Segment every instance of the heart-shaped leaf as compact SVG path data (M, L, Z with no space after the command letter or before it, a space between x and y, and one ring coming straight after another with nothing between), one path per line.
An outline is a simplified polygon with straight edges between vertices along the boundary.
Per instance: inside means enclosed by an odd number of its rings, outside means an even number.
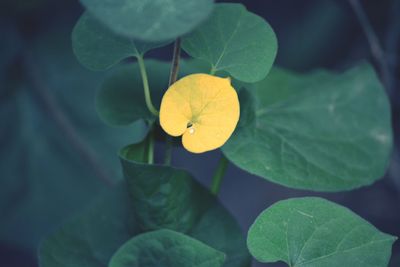
M163 41L173 39L189 32L205 19L211 13L213 6L213 0L170 0L166 2L163 0L81 0L82 4L86 7L89 12L113 31L119 34L132 38L148 41Z
M392 143L392 132L388 99L373 69L368 64L362 64L342 74L336 74L323 71L319 71L306 75L295 74L281 69L276 69L264 80L248 90L244 90L240 93L241 115L239 126L223 148L223 152L234 164L247 171L269 180L289 187L319 191L333 191L348 190L370 184L384 175L389 160Z
M169 43L170 41L153 43L139 41L134 39L117 35L98 21L92 16L86 12L79 18L79 19L73 30L72 37L72 44L74 52L81 64L92 70L104 70L109 68L118 63L122 60L129 57L141 57L148 51L155 48L163 46Z
M238 122L240 110L238 96L236 90L232 87L230 78L222 78L207 74L198 73L190 75L178 80L168 88L163 97L160 109L160 124L166 133L172 136L182 136L182 145L189 151L193 153L201 153L219 148L226 142L233 132Z
M109 267L124 267L128 266L135 267L157 266L170 267L219 267L223 265L225 254L197 240L183 234L171 230L163 229L158 231L149 232L136 236L127 242L115 253L110 262Z
M281 201L273 205L261 213L249 230L247 242L251 254L261 262L268 262L285 261L289 266L298 267L336 266L373 267L387 266L391 253L391 247L396 238L381 232L372 225L346 208L321 198L300 198Z
M193 57L204 60L211 64L212 72L221 71L225 71L232 75L236 79L246 82L254 82L262 80L268 73L274 61L277 51L277 42L276 37L272 29L264 19L246 10L244 6L240 4L218 4L211 16L208 20L191 33L183 37L182 47L187 53Z
M148 231L166 228L185 233L226 254L227 258L225 267L240 267L249 265L249 260L240 228L236 221L208 190L194 180L190 174L186 171L167 166L142 164L146 157L146 140L144 142L128 146L121 150L120 155L125 177L127 181L135 210L137 221L143 231Z

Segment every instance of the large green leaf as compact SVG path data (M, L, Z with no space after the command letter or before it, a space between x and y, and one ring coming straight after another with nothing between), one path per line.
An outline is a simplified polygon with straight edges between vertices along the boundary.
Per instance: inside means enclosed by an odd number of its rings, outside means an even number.
M82 68L75 60L69 46L69 30L57 25L55 31L48 29L48 35L39 35L28 52L19 54L29 54L29 58L23 58L22 62L28 63L12 68L16 70L7 77L17 77L16 81L1 86L0 123L0 159L0 218L0 240L18 245L23 248L35 250L38 243L45 233L57 226L105 187L100 178L104 175L114 182L122 177L117 152L121 146L142 139L146 129L144 123L140 122L125 128L112 128L105 126L97 116L93 101L100 76Z
M110 262L109 267L139 267L152 266L175 267L219 267L223 265L225 255L221 252L197 240L183 234L171 230L163 229L138 235L127 242L115 253Z
M121 183L98 199L77 218L66 224L42 242L39 252L39 263L41 267L71 267L75 266L96 267L108 266L111 257L120 246L138 233L138 228L135 222L132 207L127 192L125 183Z
M121 155L128 184L124 183L107 193L90 207L81 215L48 237L43 243L40 250L40 267L73 267L77 266L98 267L105 267L110 260L112 254L129 239L146 230L157 230L167 228L182 232L200 241L217 250L223 251L228 257L224 267L248 267L250 259L240 227L232 216L206 189L192 179L190 175L184 171L157 165L152 166L126 159L130 158L142 161L147 158L147 138L143 142L126 147L121 151ZM130 198L126 195L129 189ZM132 241L134 245L138 241Z
M125 177L127 181L135 209L136 218L142 230L148 231L166 228L185 233L205 243L214 248L227 254L226 267L243 267L249 265L249 260L240 228L236 221L208 190L194 180L188 172L168 166L142 164L146 157L146 141L138 144L128 146L121 150L120 155Z
M141 57L148 51L154 48L166 45L168 42L163 42L151 43L134 40L131 38L120 36L114 33L89 14L86 11L79 19L73 30L72 37L72 43L75 55L82 64L88 68L94 70L104 70L111 67L127 57Z
M225 71L232 75L236 79L247 82L254 82L262 80L268 73L274 61L277 51L277 42L276 37L272 29L264 19L246 10L244 6L240 4L218 4L210 18L193 32L183 37L182 47L187 53L193 57L204 60L210 63L213 71Z
M310 197L308 198L298 198L281 201L273 205L261 213L249 230L247 242L251 254L258 260L265 263L269 262L284 261L290 266L297 267L323 267L335 266L372 267L387 266L391 253L391 247L396 238L381 232L372 225L346 208L323 199Z
M384 175L389 160L392 143L392 134L388 99L373 69L368 64L362 64L342 74L319 71L304 75L296 74L276 68L265 80L254 85L254 88L240 92L242 111L238 128L223 149L224 154L235 164L244 170L288 187L321 191L331 191L348 190L370 184Z
M147 41L163 41L175 38L189 32L206 18L213 9L213 0L112 0L80 0L87 9L93 15L112 30L117 33L131 38L135 38Z

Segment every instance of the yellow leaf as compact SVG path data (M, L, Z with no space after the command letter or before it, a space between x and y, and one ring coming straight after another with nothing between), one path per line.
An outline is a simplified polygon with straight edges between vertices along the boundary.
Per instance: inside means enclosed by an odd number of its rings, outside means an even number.
M185 77L174 83L166 92L163 97L160 110L160 123L163 129L169 134L173 136L182 136L182 142L184 147L189 151L195 153L200 153L212 150L221 147L229 138L233 132L239 119L240 110L238 98L236 91L231 85L229 78L222 78L204 74L193 74Z

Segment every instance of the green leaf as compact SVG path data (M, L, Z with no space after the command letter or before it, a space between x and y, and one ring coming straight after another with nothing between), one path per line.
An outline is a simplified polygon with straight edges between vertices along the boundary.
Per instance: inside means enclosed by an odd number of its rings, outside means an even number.
M164 227L170 228L182 232L206 244L214 249L222 251L229 256L223 267L250 267L250 260L241 229L233 217L206 189L192 179L190 175L180 170L164 168L170 175L153 176L163 172L160 166L151 166L131 161L132 166L128 166L125 172L131 174L135 165L143 171L138 178L128 177L128 181L139 183L134 188L132 183L128 184L122 183L112 190L107 192L80 216L63 226L44 241L40 249L39 255L41 267L73 267L77 266L96 267L103 267L107 265L115 251L127 241L145 230L158 230ZM146 146L147 138L143 142L129 146L121 151L121 156L142 161L147 158ZM154 190L152 195L145 199L132 198L132 193L137 194L141 192L138 188L149 191ZM178 191L185 189L185 181L194 188L189 191ZM188 220L192 213L197 215L195 220ZM120 159L126 161L123 165L129 165L128 159ZM185 210L175 205L181 205L189 209ZM148 180L147 187L145 187L144 179ZM178 203L178 199L187 202ZM175 224L171 219L175 216ZM188 228L183 222L190 224ZM187 196L194 193L195 197ZM129 199L127 188L130 194ZM169 209L169 212L162 208Z
M243 90L240 94L242 112L238 128L223 148L223 152L234 164L247 171L279 184L294 188L322 191L333 191L348 190L370 184L383 176L389 161L392 144L392 132L390 120L390 109L387 97L373 69L368 64L362 64L342 74L319 71L304 75L296 74L276 68L265 80L258 83L250 90Z
M155 48L163 46L169 43L169 41L163 42L151 43L134 40L131 38L120 36L114 33L86 12L79 18L79 19L73 30L72 37L72 44L74 52L81 64L92 70L104 70L109 68L120 62L122 60L129 57L141 57L148 51Z
M145 103L145 99L143 87L138 64L130 64L117 69L104 81L96 97L96 107L100 116L107 124L114 125L128 125L140 119L152 120L156 119L149 111ZM168 85L170 63L153 60L147 60L145 63L147 69L151 94L153 102L157 108L160 106L162 96Z
M319 198L297 198L280 201L261 213L249 230L247 242L251 254L261 262L269 262L284 261L290 266L296 267L339 266L351 266L374 267L387 266L391 252L391 246L397 238L381 232L372 225L346 208L326 200Z
M109 125L118 126L127 125L141 119L150 120L155 120L154 115L149 112L144 100L145 99L142 81L138 64L134 63L117 68L117 69L110 74L103 83L96 97L96 108L101 118ZM170 63L150 59L145 61L145 65L147 70L151 95L154 105L159 108L163 94L167 90L168 86L170 67ZM196 60L186 60L182 59L179 72L181 77L192 73L205 72L205 68L203 63Z
M170 230L164 229L138 235L127 242L115 253L110 262L109 267L133 267L152 266L175 267L219 267L223 265L225 255L221 252L212 248L197 240L180 233Z
M18 77L18 82L3 95L0 106L0 140L7 140L1 144L0 155L0 218L0 237L2 241L36 251L37 246L44 234L58 226L68 217L72 215L104 188L100 173L114 181L122 178L119 161L116 155L119 148L125 144L141 140L146 130L144 123L140 121L128 127L112 128L105 126L97 116L93 101L96 89L101 78L99 74L85 70L76 62L69 46L70 25L64 27L57 24L51 29L46 29L47 35L38 35L29 51L31 64L15 67L16 72L7 77ZM56 116L45 101L50 102L57 111ZM36 78L24 78L29 74ZM7 87L0 85L0 91ZM45 213L45 217L37 215ZM68 125L68 132L64 129Z
M40 247L39 254L39 263L41 267L71 267L75 266L96 267L108 266L111 257L120 246L138 233L138 228L135 222L133 214L133 207L131 206L125 183L120 183L119 185L105 193L90 206L79 217L64 225L58 230L45 239Z
M183 37L182 47L187 53L193 57L204 60L211 64L212 72L217 71L225 71L237 79L246 82L256 82L262 80L268 73L274 61L277 51L277 42L275 34L269 24L262 18L246 10L244 6L240 4L218 4L214 10L210 18L193 32Z
M137 221L142 231L148 231L166 228L187 234L227 254L227 260L224 266L229 267L249 266L249 260L240 228L236 221L208 190L194 180L192 176L186 171L167 166L157 165L150 165L141 163L146 159L146 141L128 146L121 150L120 155L121 161L135 210Z
M213 6L212 0L132 0L81 0L81 2L87 9L93 15L113 31L121 35L146 41L163 41L173 39L189 32L205 19L211 13Z

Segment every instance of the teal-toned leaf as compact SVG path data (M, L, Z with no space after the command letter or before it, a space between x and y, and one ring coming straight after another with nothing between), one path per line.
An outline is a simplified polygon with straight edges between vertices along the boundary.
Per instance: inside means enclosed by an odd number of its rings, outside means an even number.
M103 83L96 97L96 107L100 116L107 124L117 126L127 125L141 119L150 120L155 120L154 115L149 112L144 100L145 99L142 80L139 68L138 63L134 63L118 68L109 75ZM154 60L146 60L145 65L147 70L152 100L157 109L159 108L163 94L167 90L168 86L170 67L170 63ZM203 63L197 60L182 60L180 64L179 75L181 77L189 74L202 72L203 73L207 72Z
M109 267L137 267L152 266L175 267L219 267L223 265L225 254L197 240L183 234L170 230L164 229L138 235L127 242L115 253L110 262Z
M193 32L183 37L182 47L190 56L207 61L211 64L212 72L217 71L225 71L237 79L246 82L256 82L262 80L268 73L274 61L277 51L277 40L274 32L268 23L262 18L246 10L244 6L240 4L217 4L210 18Z
M334 191L347 190L371 184L384 175L390 156L392 145L392 132L390 120L390 109L387 97L373 69L368 64L362 64L342 74L319 71L305 75L296 74L276 68L265 80L256 84L249 90L243 90L240 94L242 112L238 128L223 149L224 154L236 165L247 171L279 184L294 188L306 189L318 191Z
M0 88L2 97L0 107L0 174L0 241L36 251L38 243L48 231L53 229L78 210L104 188L104 183L99 179L104 176L115 182L122 177L117 152L124 144L141 140L147 129L142 121L128 127L112 128L105 126L97 116L94 104L95 92L101 79L100 75L85 70L76 61L69 46L69 26L54 25L55 30L48 29L46 35L39 35L30 49L30 64L14 67L14 71L6 77L17 77L17 82L4 94L2 84ZM56 116L46 102L50 102L57 111ZM66 124L69 131L65 131Z
M114 125L127 125L141 119L150 120L154 120L155 118L148 109L145 103L145 99L142 81L138 64L130 64L119 68L106 79L102 85L96 97L96 107L100 116L107 124ZM163 93L167 89L168 85L170 63L153 60L147 60L145 63L147 69L152 100L155 106L159 107Z
M166 228L184 233L197 239L214 248L223 252L227 255L226 267L243 267L249 265L249 260L240 228L236 221L208 190L194 180L190 174L186 171L167 166L142 164L146 157L146 141L138 144L128 146L121 150L120 155L124 173L132 199L138 224L143 231L148 231Z
M387 266L391 253L391 246L397 238L381 232L372 225L346 208L323 199L311 197L307 198L298 198L281 201L273 205L261 213L249 230L247 242L250 252L257 260L265 263L270 262L282 261L293 267L324 267L337 266L374 267Z
M122 60L129 57L141 57L148 51L152 49L166 45L170 41L153 43L139 41L134 39L117 35L86 12L79 19L73 30L72 37L72 43L74 52L81 64L92 70L104 70L109 68L118 63Z
M162 0L81 0L81 2L93 16L106 25L115 32L121 35L146 41L163 41L173 39L189 32L205 19L211 13L213 6L213 0L170 0L166 1Z
M134 219L133 210L127 192L125 183L122 183L105 193L91 205L85 209L85 212L77 218L67 223L43 241L40 247L39 254L39 263L41 267L71 267L75 266L96 267L108 266L110 259L117 249L123 244L138 233L138 228Z

